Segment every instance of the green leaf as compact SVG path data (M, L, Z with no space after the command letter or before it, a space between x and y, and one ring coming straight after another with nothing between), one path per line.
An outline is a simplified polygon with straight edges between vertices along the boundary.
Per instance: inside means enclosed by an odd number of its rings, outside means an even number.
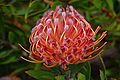
M86 18L89 22L90 20L90 15L89 11L85 11L86 15Z
M37 0L33 1L30 1L28 8L25 13L25 18L26 20L30 11L30 9L32 6L36 1Z
M113 73L111 69L107 69L106 72L107 77L108 76L112 76Z
M103 78L103 75L104 75L104 79L103 80L107 80L107 76L106 76L106 68L102 57L101 57L101 55L99 55L99 59L100 59L102 66L103 69L102 69L103 71L100 71L102 73L100 75ZM101 80L102 80L102 79Z
M70 3L74 3L80 1L78 0L71 0Z
M78 73L77 77L79 78L76 80L86 80L86 78L84 74L80 73Z
M30 25L29 25L25 23L23 25L26 31L26 32L30 32L31 30L31 29Z
M8 55L14 51L13 48L12 50L8 50L0 51L0 58L4 58L8 56Z
M70 65L71 75L72 73L73 78L75 78L75 75L82 69L84 65L82 64L77 64L73 65Z
M65 80L63 75L58 75L60 76L56 76L55 79L58 80Z
M18 39L16 34L12 32L9 32L8 37L9 42L11 43L15 43L17 40Z
M24 70L28 67L24 67L20 68L17 68L16 70L11 73L11 75L15 75L24 71L26 71Z
M16 15L24 15L26 11L26 8L21 8L16 11Z
M6 56L8 52L7 50L5 51L0 51L0 58L2 58L6 57Z
M55 10L57 6L61 5L61 2L57 1L55 1L52 6L52 9Z
M101 9L102 5L101 4L101 0L93 0L94 5L97 9Z
M37 65L36 63L34 69L36 70L40 70L42 64L38 63Z
M32 77L38 80L52 80L54 77L54 75L50 72L38 70L30 70L25 72L27 73L27 74Z
M114 32L113 35L116 36L120 37L120 32Z
M71 0L70 3L70 4L74 6L77 5L75 6L79 5L80 1L81 0Z
M87 78L87 80L90 80L91 76L91 66L89 62L86 62L86 67L88 71Z
M11 15L10 12L10 7L8 7L4 6L3 8L2 6L2 10L5 14L10 15Z
M116 30L119 31L120 31L120 24L119 24L115 27L117 27Z
M89 62L86 62L82 68L80 72L84 74L86 76L86 80L90 80L91 78L91 67Z
M15 11L16 11L14 6L11 5L10 7L11 13L12 15L16 15Z
M106 0L109 7L111 11L114 11L113 4L113 0Z
M16 56L12 56L10 57L6 60L5 61L0 63L1 64L7 64L12 63L17 61L17 57Z
M71 74L72 74L74 80L76 80L75 75L76 77L76 74L80 72L86 76L86 80L90 80L91 76L91 67L89 62L87 62L83 64L70 65Z
M105 80L104 72L101 70L100 71L100 76L101 80Z
M49 6L50 5L46 5L44 8L44 9L37 11L33 12L27 16L30 17L35 16L48 10ZM38 17L37 16L37 18L38 18Z

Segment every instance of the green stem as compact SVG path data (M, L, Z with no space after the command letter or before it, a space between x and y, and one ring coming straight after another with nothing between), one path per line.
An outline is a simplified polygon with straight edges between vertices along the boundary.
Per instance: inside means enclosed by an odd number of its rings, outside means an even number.
M70 70L69 69L65 71L64 69L64 72L65 80L70 80Z
M106 80L107 80L106 72L106 68L102 57L101 56L100 54L99 57L99 58L102 64L104 73L105 79Z

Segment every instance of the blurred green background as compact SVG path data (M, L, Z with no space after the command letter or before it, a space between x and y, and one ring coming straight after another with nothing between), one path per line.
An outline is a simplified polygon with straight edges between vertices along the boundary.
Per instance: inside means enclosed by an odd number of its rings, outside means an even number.
M3 77L8 76L8 77L13 76L18 76L13 78L16 78L11 80L36 80L28 75L32 75L30 74L25 73L25 71L35 68L34 69L41 67L41 64L33 64L25 61L20 58L20 56L27 56L27 53L21 49L18 45L19 42L22 45L27 49L29 49L29 38L31 31L31 30L35 25L38 19L40 19L43 15L43 13L49 9L51 9L50 8L49 4L44 3L43 0L0 0L0 80L2 80ZM80 14L84 16L86 20L90 23L93 29L97 28L97 26L101 26L101 30L97 36L97 37L100 36L103 31L107 31L107 37L102 41L107 41L108 43L104 49L105 50L103 54L102 55L106 68L106 75L108 79L109 80L120 80L120 0L71 0L70 6L71 4ZM95 59L90 62L91 64L92 73L91 76L91 80L99 80L99 73L100 75L99 69L101 66L99 59ZM53 0L54 3L52 7L54 9L57 5L61 4L57 0ZM5 79L8 80L10 79Z

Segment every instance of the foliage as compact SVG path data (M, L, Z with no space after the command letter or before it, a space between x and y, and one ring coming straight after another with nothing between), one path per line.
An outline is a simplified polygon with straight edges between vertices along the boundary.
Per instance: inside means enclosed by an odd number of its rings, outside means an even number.
M6 0L0 0L0 77L2 76L11 75L15 75L19 76L22 80L34 80L34 77L35 78L39 80L53 80L51 79L60 80L64 80L66 76L64 75L67 75L74 78L74 80L92 80L90 79L97 80L92 76L90 75L95 74L91 69L90 63L92 64L92 62L88 62L82 64L70 65L70 70L68 70L65 74L58 66L54 68L51 70L47 69L43 66L40 64L32 64L24 61L19 57L22 56L28 56L27 53L20 49L20 48L17 43L23 44L25 48L29 49L29 43L28 41L31 30L35 25L37 20L41 18L44 12L50 9L50 6L41 0L10 0L4 1ZM71 0L70 5L71 5L84 16L86 20L90 23L93 28L96 28L97 26L101 26L102 31L108 31L107 36L108 37L103 40L108 42L108 44L105 49L106 53L109 47L110 48L116 48L118 51L120 48L120 20L120 1L118 0ZM112 58L109 63L114 65L116 65L110 68L109 67L109 66L105 69L103 61L101 57L99 57L101 62L99 65L103 65L103 67L99 69L100 73L99 76L101 80L105 80L107 75L108 80L113 78L116 79L120 79L120 74L118 68L120 68L120 62L119 58L117 59L115 55L114 61ZM52 10L53 8L54 10L56 6L61 5L61 2L58 0L53 0ZM33 77L33 78L29 77L28 79L28 74L29 75ZM99 35L95 37L97 38ZM98 33L101 34L101 32Z

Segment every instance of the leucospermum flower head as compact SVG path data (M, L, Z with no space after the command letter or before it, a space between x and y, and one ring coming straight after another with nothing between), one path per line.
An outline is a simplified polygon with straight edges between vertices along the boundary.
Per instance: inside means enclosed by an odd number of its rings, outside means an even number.
M96 27L98 28L94 31L93 30L88 22L71 6L67 6L66 8L61 7L63 6L58 6L54 11L52 10L47 11L42 18L37 21L36 25L32 30L31 35L29 39L30 45L30 51L25 50L21 45L21 47L26 51L29 53L29 57L33 60L28 60L24 58L22 58L30 62L37 63L42 63L47 67L53 67L59 65L63 68L67 68L68 65L72 64L76 64L80 63L85 62L94 58L100 54L103 50L102 49L106 43L107 42L103 43L100 47L97 47L98 43L106 36L106 32L103 32L101 36L96 40L95 41L95 37L97 33L100 29L100 27Z

